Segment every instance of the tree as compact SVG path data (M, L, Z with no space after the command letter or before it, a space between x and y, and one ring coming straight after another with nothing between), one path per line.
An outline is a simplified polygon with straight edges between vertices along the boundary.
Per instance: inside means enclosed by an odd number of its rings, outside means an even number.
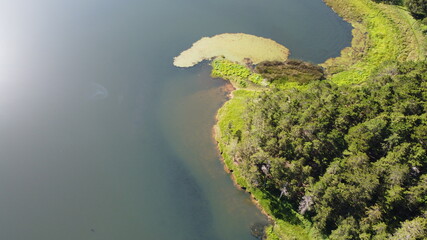
M414 17L419 19L423 18L427 16L427 0L407 0L406 4L409 10Z
M427 218L423 217L418 217L412 220L403 222L401 228L398 229L395 233L390 239L393 240L410 240L425 239L427 236Z
M401 5L403 2L403 0L374 0L375 2L380 3L380 2L388 4Z
M313 225L332 239L387 239L393 235L397 239L409 237L416 239L425 234L425 219L427 211L427 62L392 64L393 72L374 76L364 84L355 86L337 86L324 81L310 83L305 90L290 89L265 91L248 100L243 127L236 129L230 124L226 138L229 146L235 145L235 162L243 177L249 185L262 191L280 204L285 203L301 214L313 220ZM283 215L279 213L275 217Z

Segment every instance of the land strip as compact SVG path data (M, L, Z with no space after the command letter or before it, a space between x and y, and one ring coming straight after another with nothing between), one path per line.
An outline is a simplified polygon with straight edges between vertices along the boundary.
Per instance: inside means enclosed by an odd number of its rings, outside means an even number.
M326 71L328 76L326 80L338 85L360 84L367 80L371 75L379 71L391 62L397 61L401 62L422 60L426 58L426 42L425 37L421 31L422 26L411 17L405 10L395 6L374 3L369 0L324 0L330 7L353 26L353 37L352 46L343 50L340 57L331 59L322 64ZM257 200L259 205L273 220L274 224L267 229L268 239L319 239L324 238L312 225L309 221L299 214L288 204L279 198L259 189L251 188L237 166L233 156L236 143L233 137L229 136L230 132L236 134L244 130L243 116L245 107L249 99L257 98L259 91L246 90L239 86L235 86L240 89L233 92L233 98L225 104L218 112L218 122L215 129L218 146L226 166L232 173L237 184L252 194L253 198ZM286 88L302 88L296 85L290 85Z

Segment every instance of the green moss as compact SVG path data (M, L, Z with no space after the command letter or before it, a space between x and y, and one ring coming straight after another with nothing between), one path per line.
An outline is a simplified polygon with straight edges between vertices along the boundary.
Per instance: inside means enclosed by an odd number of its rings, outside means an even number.
M209 60L216 57L223 56L229 60L243 64L249 59L256 64L260 62L269 60L272 61L276 60L281 61L285 61L289 54L289 50L285 47L270 39L242 33L225 33L209 37L203 37L192 45L192 47L184 51L178 56L174 58L174 65L178 67L190 67L204 60Z

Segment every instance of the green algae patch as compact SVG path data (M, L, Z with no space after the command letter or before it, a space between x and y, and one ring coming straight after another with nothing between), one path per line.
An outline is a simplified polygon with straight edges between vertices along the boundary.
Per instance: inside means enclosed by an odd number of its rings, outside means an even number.
M249 61L254 64L264 61L285 61L289 55L289 50L282 45L270 39L242 33L226 33L208 37L204 37L193 44L192 47L184 51L178 56L174 58L174 65L178 67L191 67L204 60L209 60L216 57L222 56L231 61L243 64L247 63Z

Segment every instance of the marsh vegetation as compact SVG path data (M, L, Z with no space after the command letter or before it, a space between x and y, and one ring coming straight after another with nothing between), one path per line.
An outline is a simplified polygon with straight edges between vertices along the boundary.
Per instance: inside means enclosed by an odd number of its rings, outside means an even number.
M255 67L255 72L263 76L269 82L280 88L284 83L289 82L295 82L301 85L306 84L312 81L324 79L325 76L323 68L317 65L306 62L299 60L288 60L283 62L277 61L268 61L262 62Z
M270 39L242 33L225 33L209 37L205 37L195 42L192 47L184 51L178 56L174 58L174 65L178 67L190 67L204 60L210 60L216 57L223 57L231 61L246 64L246 59L250 59L255 64L260 62L269 60L271 61L275 60L282 61L286 60L289 54L289 50L285 47Z

